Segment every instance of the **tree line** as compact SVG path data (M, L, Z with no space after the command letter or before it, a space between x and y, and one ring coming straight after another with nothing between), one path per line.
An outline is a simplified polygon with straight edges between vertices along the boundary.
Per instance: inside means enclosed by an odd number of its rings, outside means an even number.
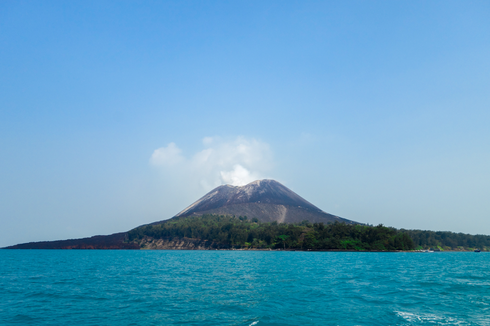
M129 241L137 242L146 237L157 239L192 238L211 241L216 243L225 244L232 248L283 249L314 250L342 249L363 251L376 250L413 250L416 245L408 233L403 231L381 225L374 226L339 223L326 224L322 223L311 223L307 221L297 224L267 223L241 216L237 217L220 215L202 215L204 216L174 218L159 224L142 226L129 231L128 236Z
M417 249L438 248L444 250L452 250L459 249L463 250L474 249L490 249L490 236L486 235L474 235L444 231L409 230L399 230L409 235L413 241Z

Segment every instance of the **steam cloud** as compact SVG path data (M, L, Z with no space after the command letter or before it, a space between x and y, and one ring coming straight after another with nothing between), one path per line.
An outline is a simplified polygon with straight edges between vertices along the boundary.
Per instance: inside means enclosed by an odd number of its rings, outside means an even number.
M185 157L175 143L171 143L164 147L159 148L154 151L150 159L150 163L168 174L179 177L182 181L189 182L197 181L202 188L207 191L222 184L229 184L237 186L244 185L255 180L264 178L264 174L272 167L272 154L268 144L255 139L248 139L244 137L239 137L230 141L226 141L218 137L207 137L202 140L204 148L189 158Z

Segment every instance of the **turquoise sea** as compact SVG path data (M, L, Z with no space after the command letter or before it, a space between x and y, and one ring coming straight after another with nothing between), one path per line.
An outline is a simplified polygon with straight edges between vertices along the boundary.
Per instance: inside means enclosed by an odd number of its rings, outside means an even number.
M0 250L0 325L286 325L490 325L490 253L372 253L338 252L185 251L59 250Z

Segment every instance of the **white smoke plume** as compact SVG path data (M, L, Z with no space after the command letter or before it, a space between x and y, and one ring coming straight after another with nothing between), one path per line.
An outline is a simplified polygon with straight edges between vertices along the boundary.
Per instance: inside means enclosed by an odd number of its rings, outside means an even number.
M159 148L154 151L150 159L150 163L159 168L168 175L175 177L180 178L182 182L198 183L200 187L207 191L222 184L229 184L237 186L244 185L255 180L264 178L266 173L272 166L272 154L269 145L259 140L242 137L227 141L217 137L207 137L202 140L204 148L188 158L184 156L182 151L175 143L171 143L164 147Z

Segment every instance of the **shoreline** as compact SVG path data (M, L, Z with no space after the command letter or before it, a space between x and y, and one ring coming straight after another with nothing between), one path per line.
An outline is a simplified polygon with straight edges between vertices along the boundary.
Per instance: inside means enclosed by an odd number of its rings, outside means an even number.
M463 253L476 252L473 250L455 250L433 251L429 252L418 250L362 250L340 249L256 249L258 248L250 249L209 249L187 248L163 248L159 249L155 248L10 248L6 247L4 248L0 248L0 250L117 250L126 251L124 250L133 251L160 251L164 250L173 251L252 251L275 252L349 252L372 253L444 253ZM476 253L486 252L490 252L490 251L481 251Z

